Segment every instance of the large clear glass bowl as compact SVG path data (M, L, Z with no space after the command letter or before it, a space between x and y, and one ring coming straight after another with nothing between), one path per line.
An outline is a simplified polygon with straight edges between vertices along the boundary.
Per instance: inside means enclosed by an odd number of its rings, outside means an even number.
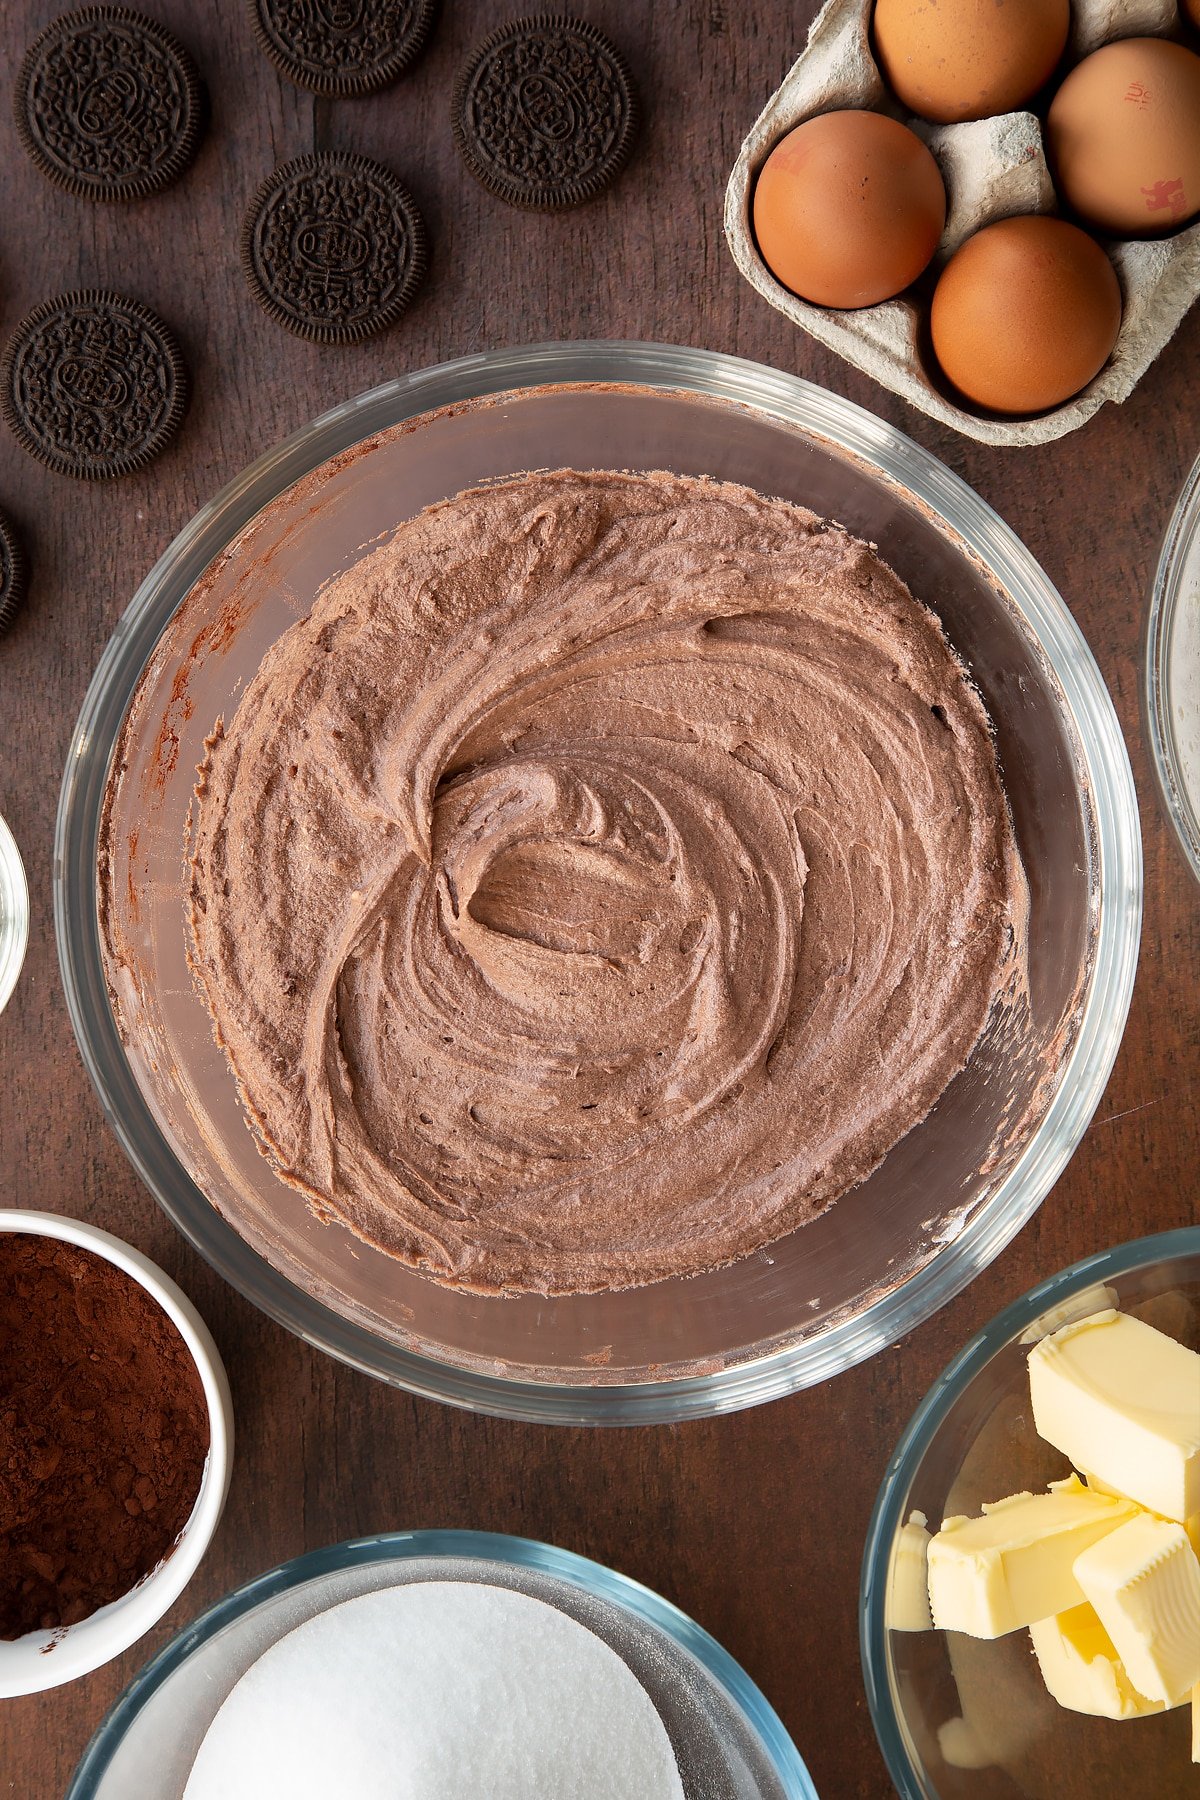
M658 1595L608 1568L562 1550L525 1539L465 1531L423 1531L387 1534L349 1542L300 1557L237 1589L173 1638L140 1672L95 1733L73 1778L66 1800L179 1800L205 1732L237 1680L272 1644L306 1619L358 1594L410 1581L455 1580L486 1582L518 1589L555 1606L604 1638L642 1682L669 1732L688 1800L818 1800L807 1769L774 1711L737 1663L701 1627Z
M491 1412L542 1420L648 1422L742 1407L826 1378L897 1339L955 1294L1006 1245L1052 1187L1091 1118L1118 1050L1133 981L1140 923L1141 855L1134 787L1116 715L1084 638L1044 573L1003 522L950 471L890 427L835 395L762 367L706 352L649 345L582 344L489 353L408 376L341 406L255 464L186 527L142 585L101 659L70 747L57 827L56 914L67 998L84 1059L122 1144L167 1213L223 1275L275 1318L349 1362L421 1393ZM791 1237L718 1273L617 1293L559 1299L481 1297L442 1287L311 1214L257 1152L185 962L182 901L184 823L204 734L233 707L268 645L310 606L317 585L408 514L471 483L532 467L561 465L706 473L801 502L870 540L940 617L979 686L992 718L1030 889L1031 1030L1020 1044L988 1035L936 1107L854 1194ZM106 983L97 908L97 856L102 833L113 916L128 954L114 973L121 1031Z
M1194 875L1200 880L1200 457L1187 477L1165 534L1152 588L1144 667L1144 699L1157 777L1170 820Z
M864 1554L860 1606L861 1648L869 1705L881 1747L901 1800L1058 1800L1072 1795L1121 1796L1121 1800L1172 1800L1194 1791L1189 1708L1124 1722L1086 1716L1061 1708L1045 1690L1025 1630L990 1642L938 1631L905 1632L889 1627L889 1594L901 1529L914 1509L926 1514L931 1532L949 1515L977 1515L983 1503L1020 1491L1036 1491L1068 1473L1066 1459L1036 1435L1029 1407L1028 1347L1057 1326L1110 1305L1130 1312L1200 1350L1200 1226L1133 1241L1080 1262L1035 1287L986 1326L948 1366L916 1411L891 1460L875 1505Z

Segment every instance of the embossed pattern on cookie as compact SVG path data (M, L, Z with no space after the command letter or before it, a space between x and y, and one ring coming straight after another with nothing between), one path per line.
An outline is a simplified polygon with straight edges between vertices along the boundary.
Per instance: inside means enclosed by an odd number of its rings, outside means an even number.
M329 97L352 97L374 93L390 85L419 57L431 34L439 12L439 0L249 0L251 18L260 48L281 73L302 88Z
M10 430L28 453L56 472L84 479L107 479L130 473L153 459L175 435L187 408L188 382L186 366L173 332L147 306L117 292L93 289L67 293L40 305L22 320L7 343L0 371L0 409Z
M4 513L0 511L0 637L9 629L25 599L28 573L27 564L22 545L11 522Z
M423 219L406 186L388 167L350 152L307 155L280 166L261 186L247 211L242 234L242 264L253 295L272 318L299 336L323 344L352 344L389 327L398 319L418 289L428 266L428 241Z
M72 194L99 201L130 200L158 192L176 180L193 161L203 132L204 96L195 62L174 35L152 19L122 6L91 6L55 19L32 43L22 63L14 93L15 123L26 152L45 177Z
M613 43L591 24L555 14L515 20L492 33L476 50L458 75L452 102L452 129L466 167L495 196L515 206L536 210L560 210L589 201L616 177L631 153L638 126L638 104L628 64Z

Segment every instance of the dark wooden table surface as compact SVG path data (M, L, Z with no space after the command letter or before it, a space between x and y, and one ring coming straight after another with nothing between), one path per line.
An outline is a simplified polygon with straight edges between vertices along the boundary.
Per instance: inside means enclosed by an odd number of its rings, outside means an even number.
M22 526L36 567L29 609L0 649L0 803L26 858L32 894L32 937L23 979L0 1025L0 1204L68 1212L117 1232L163 1263L202 1308L229 1366L240 1436L229 1504L211 1552L175 1610L138 1647L93 1676L38 1698L0 1703L0 1794L42 1800L61 1795L88 1736L150 1650L226 1589L288 1556L356 1534L397 1527L474 1527L540 1537L608 1563L668 1595L722 1641L778 1708L827 1800L892 1792L870 1725L859 1669L856 1612L861 1545L876 1486L899 1431L939 1369L976 1328L1040 1277L1092 1250L1194 1219L1200 1022L1200 897L1176 851L1157 799L1139 707L1140 644L1157 540L1200 439L1200 308L1188 319L1127 404L1054 445L1028 450L987 450L938 427L795 331L738 278L721 233L723 183L744 132L800 47L815 0L581 0L577 9L617 37L636 67L649 117L636 159L615 190L583 212L529 217L494 203L459 167L446 116L453 75L464 52L508 11L478 0L449 0L430 52L395 89L367 101L316 101L278 77L256 49L240 0L145 0L191 47L212 89L211 129L192 172L169 193L133 206L100 208L58 194L24 160L11 120L10 92L23 46L59 9L54 0L6 0L0 21L0 334L43 298L72 287L109 283L144 299L177 328L195 375L193 407L177 445L145 472L116 484L84 485L46 473L0 433L0 503ZM135 1177L104 1120L77 1053L62 996L52 928L51 867L55 807L68 736L101 649L142 576L196 509L252 458L332 403L409 368L491 346L593 336L660 339L744 354L828 385L898 424L969 480L1027 541L1083 626L1116 700L1138 782L1146 857L1146 915L1140 971L1122 1051L1095 1120L1063 1179L1014 1244L964 1295L901 1344L819 1388L738 1416L667 1429L555 1430L491 1421L411 1398L334 1364L259 1315L188 1250ZM310 348L271 323L252 303L238 266L238 228L249 196L278 160L326 146L360 150L393 164L415 192L433 233L432 275L411 313L386 337L351 350Z

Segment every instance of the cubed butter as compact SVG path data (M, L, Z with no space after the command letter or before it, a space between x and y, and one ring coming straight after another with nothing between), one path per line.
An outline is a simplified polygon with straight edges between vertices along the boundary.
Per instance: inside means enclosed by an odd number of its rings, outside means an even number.
M1074 1577L1108 1633L1130 1681L1139 1693L1170 1706L1185 1698L1200 1676L1200 1564L1182 1525L1141 1512L1081 1552L1074 1561Z
M1194 1763L1200 1764L1200 1680L1196 1681L1191 1692L1191 1756ZM1200 1515L1193 1515L1187 1523L1186 1530L1194 1551L1200 1560Z
M928 1595L927 1552L931 1539L925 1513L913 1510L907 1523L901 1527L891 1562L889 1588L885 1613L886 1625L893 1630L911 1632L927 1631L933 1629Z
M1134 1718L1164 1711L1164 1701L1148 1699L1135 1689L1104 1626L1092 1606L1086 1602L1068 1611L1030 1625L1030 1636L1047 1691L1062 1707L1081 1713L1118 1720Z
M1088 1487L1092 1491L1114 1497L1127 1499L1131 1497L1121 1494L1113 1485L1104 1481L1093 1472L1082 1468L1079 1472Z
M1031 1345L1056 1331L1061 1327L1102 1310L1116 1308L1120 1300L1116 1290L1106 1284L1095 1284L1048 1309L1029 1325L1021 1335L1019 1342Z
M935 1626L981 1638L995 1638L1076 1606L1085 1598L1072 1568L1080 1553L1136 1515L1136 1508L1128 1502L1091 1492L1073 1475L1041 1494L1022 1493L985 1506L980 1518L953 1517L945 1521L928 1546L929 1597Z
M965 1770L976 1770L990 1767L993 1760L986 1746L969 1722L963 1716L955 1716L939 1725L937 1735L940 1753L949 1767Z
M1077 1468L1093 1471L1100 1481L1163 1517L1181 1522L1200 1510L1200 1355L1147 1324L1109 1308L1058 1329L1035 1346L1028 1357L1034 1423L1040 1435L1064 1453Z

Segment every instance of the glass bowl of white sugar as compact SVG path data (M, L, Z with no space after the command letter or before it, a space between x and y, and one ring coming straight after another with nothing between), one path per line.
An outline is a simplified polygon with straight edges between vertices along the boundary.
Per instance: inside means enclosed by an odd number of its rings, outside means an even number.
M607 1568L542 1543L475 1531L418 1531L358 1539L300 1557L237 1589L177 1635L142 1670L101 1725L77 1768L66 1800L192 1800L205 1794L287 1793L292 1800L321 1791L320 1759L329 1759L341 1790L363 1800L412 1791L427 1795L548 1793L611 1800L632 1783L639 1800L818 1800L806 1767L774 1711L746 1674L709 1635L661 1597ZM436 1693L439 1666L455 1674Z
M1166 532L1153 584L1146 645L1144 698L1156 771L1167 811L1194 875L1200 880L1200 461L1198 457L1186 480Z

